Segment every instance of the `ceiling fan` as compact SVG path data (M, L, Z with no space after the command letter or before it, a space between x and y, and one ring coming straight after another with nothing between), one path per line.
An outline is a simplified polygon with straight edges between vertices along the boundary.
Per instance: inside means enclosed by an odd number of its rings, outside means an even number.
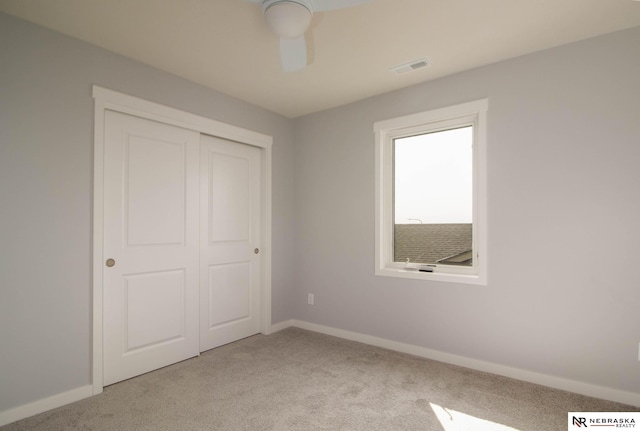
M373 0L247 0L253 3L258 3L262 5L263 13L269 27L280 39L280 54L282 67L285 72L292 72L303 69L307 64L307 52L305 34L310 24L313 13L340 9L355 6Z

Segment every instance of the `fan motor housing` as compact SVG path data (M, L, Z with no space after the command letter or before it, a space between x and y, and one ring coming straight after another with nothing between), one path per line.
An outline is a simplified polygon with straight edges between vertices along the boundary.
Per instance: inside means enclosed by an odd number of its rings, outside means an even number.
M310 25L312 14L311 6L306 2L299 0L268 0L263 3L263 12L267 23L274 33L282 38L293 39L297 38L303 35Z

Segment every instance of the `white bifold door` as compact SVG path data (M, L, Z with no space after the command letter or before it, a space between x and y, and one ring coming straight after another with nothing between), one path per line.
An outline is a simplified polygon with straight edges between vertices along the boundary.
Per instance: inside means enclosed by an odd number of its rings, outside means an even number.
M104 166L103 372L103 384L107 385L195 356L200 352L259 332L259 290L260 190L260 149L206 136L195 131L106 110L105 117Z

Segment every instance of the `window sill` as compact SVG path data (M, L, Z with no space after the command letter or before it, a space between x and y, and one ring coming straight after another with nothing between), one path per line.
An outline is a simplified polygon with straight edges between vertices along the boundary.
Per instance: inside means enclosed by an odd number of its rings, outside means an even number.
M429 281L447 282L464 284L481 285L487 285L486 277L482 277L476 274L463 274L447 272L443 272L437 268L432 272L422 272L415 269L393 268L377 268L375 274L378 276L386 276L390 277L414 279Z

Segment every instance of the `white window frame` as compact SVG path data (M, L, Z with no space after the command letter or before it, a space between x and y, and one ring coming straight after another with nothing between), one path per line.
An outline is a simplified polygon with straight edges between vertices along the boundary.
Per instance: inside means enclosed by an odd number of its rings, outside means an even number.
M374 124L376 160L375 171L376 186L375 207L375 275L481 285L487 285L487 223L486 138L488 98L470 102L377 122ZM472 241L473 263L471 267L464 267L452 265L432 265L433 272L422 272L417 269L422 265L394 262L393 255L394 237L393 202L393 179L394 175L393 152L394 139L450 129L469 125L473 125L473 237Z

